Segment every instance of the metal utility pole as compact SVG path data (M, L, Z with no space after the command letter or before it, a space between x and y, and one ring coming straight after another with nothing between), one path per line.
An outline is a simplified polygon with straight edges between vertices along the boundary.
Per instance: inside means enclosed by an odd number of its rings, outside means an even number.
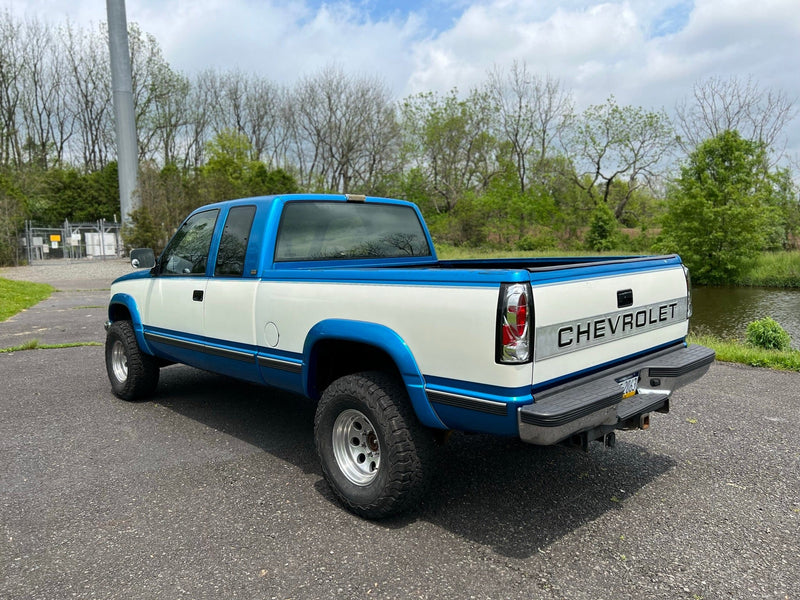
M135 193L137 186L138 164L138 151L132 88L132 80L125 5L124 0L106 0L109 38L110 58L116 133L121 215L123 225L130 224L130 213L140 205Z

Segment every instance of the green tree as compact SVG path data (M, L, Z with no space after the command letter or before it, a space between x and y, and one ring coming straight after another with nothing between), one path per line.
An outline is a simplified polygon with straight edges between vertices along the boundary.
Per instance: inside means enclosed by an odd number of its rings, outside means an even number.
M233 131L224 131L217 135L207 146L208 161L199 171L201 192L205 202L211 202L249 196L282 193L292 193L300 190L295 178L283 169L268 170L262 162L250 159L252 147L246 135Z
M453 211L459 202L470 192L479 193L486 189L491 179L497 172L497 142L490 132L492 108L488 94L473 90L466 100L460 100L456 90L452 90L449 94L443 97L433 93L424 93L407 99L401 108L405 140L404 151L411 165L424 175L436 213L447 213Z
M256 161L250 170L246 179L246 184L248 195L256 196L261 195L296 193L301 190L293 176L283 169L268 170L264 164Z
M130 216L131 220L131 224L126 224L123 228L122 235L125 243L128 248L152 248L157 254L162 251L165 244L163 232L159 227L157 227L149 210L145 205L131 212Z
M608 251L617 248L619 244L619 226L613 212L607 204L603 203L597 205L593 213L586 239L586 245L591 249L597 251Z
M744 139L735 131L725 131L699 145L690 155L671 193L663 223L663 238L662 249L678 252L692 271L693 279L698 282L716 284L726 283L739 274L748 261L767 244L771 223L780 216L781 178L770 170L764 144Z
M0 169L0 266L7 265L19 265L19 256L17 240L17 234L22 227L25 216L22 195L19 189L10 174L4 169Z
M248 168L250 161L251 144L245 135L231 130L219 132L206 146L207 162L200 170L205 198L208 202L218 201L245 196L245 181L249 175Z

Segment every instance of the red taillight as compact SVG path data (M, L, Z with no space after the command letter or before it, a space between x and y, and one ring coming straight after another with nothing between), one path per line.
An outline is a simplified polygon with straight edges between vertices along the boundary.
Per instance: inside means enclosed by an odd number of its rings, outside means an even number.
M528 310L530 291L529 284L504 284L501 288L498 311L498 325L499 329L497 354L496 358L498 362L507 363L524 363L530 361L530 346L529 339L530 319Z
M505 315L501 324L503 333L503 343L506 345L524 336L527 323L527 299L524 292L507 296L505 311Z
M516 313L516 323L512 328L517 337L520 337L524 335L527 325L527 297L525 293L523 293L518 296L516 306L509 306L509 313Z

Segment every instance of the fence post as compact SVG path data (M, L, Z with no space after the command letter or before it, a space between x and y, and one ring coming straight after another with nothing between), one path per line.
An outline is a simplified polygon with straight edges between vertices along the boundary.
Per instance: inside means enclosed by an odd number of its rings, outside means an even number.
M32 237L30 229L30 220L26 220L25 223L26 247L26 250L28 265L32 265Z
M105 238L107 233L106 228L106 222L104 218L101 218L100 222L101 226L101 248L102 258L104 262L106 260L105 243Z

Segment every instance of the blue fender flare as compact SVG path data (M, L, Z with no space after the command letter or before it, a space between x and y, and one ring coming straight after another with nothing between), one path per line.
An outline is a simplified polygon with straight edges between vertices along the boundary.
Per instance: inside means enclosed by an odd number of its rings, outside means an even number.
M139 310L135 300L131 295L123 293L115 293L109 301L108 312L108 317L109 321L120 320L114 318L114 312L117 307L121 306L125 308L130 315L138 346L145 352L149 354L153 354L144 336L143 327Z
M340 319L330 319L319 322L311 328L304 343L303 358L305 365L312 366L311 357L316 344L326 340L355 342L375 347L383 351L391 357L399 371L413 407L421 423L428 427L440 429L447 428L430 405L425 390L425 382L410 349L403 339L393 330L383 325L373 323ZM311 381L314 367L305 370L303 384L304 394L311 396Z

